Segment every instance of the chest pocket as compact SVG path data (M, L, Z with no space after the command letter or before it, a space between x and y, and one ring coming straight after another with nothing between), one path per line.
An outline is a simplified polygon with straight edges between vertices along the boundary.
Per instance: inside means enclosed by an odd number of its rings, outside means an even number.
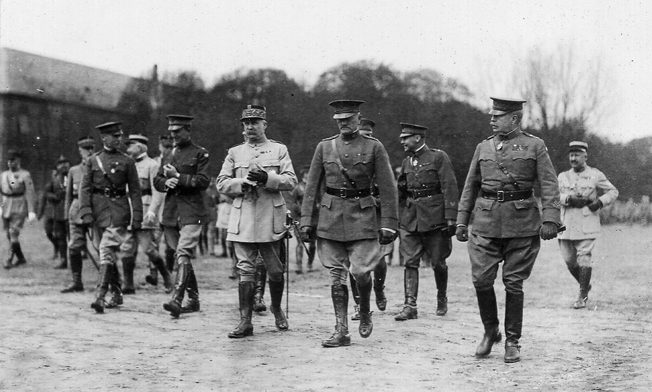
M179 170L180 174L194 174L196 173L197 163L197 158L193 157L181 163Z
M511 162L507 162L507 165L511 163L510 170L514 175L524 179L534 179L536 175L536 163L537 165L536 157L534 153L529 151L518 152L514 152L511 158Z
M281 163L279 160L273 159L275 160L267 160L259 162L260 166L261 166L268 172L273 172L277 174L279 173Z
M249 162L244 161L234 162L233 174L233 178L242 178L246 177L249 169Z

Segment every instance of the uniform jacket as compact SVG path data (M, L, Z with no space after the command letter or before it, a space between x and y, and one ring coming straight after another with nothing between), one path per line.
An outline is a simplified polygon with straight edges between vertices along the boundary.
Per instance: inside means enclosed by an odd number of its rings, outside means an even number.
M586 199L593 201L599 198L604 207L614 202L618 196L618 191L600 170L592 167L586 166L582 172L577 173L573 169L560 173L558 177L560 192L560 196L562 204L561 211L561 217L563 224L568 228L557 238L568 240L576 240L593 238L597 238L600 231L600 224L599 209L592 213L588 207L578 208L574 208L568 207L568 196L580 196Z
M80 201L80 215L92 214L95 223L99 228L114 227L126 227L135 222L141 223L143 216L141 193L137 170L133 159L122 152L103 149L89 157L81 184ZM107 189L127 191L127 195L120 197L108 197L100 192ZM102 164L104 172L98 163L98 158Z
M506 139L502 140L498 137L491 136L477 145L468 173L460 200L457 220L457 224L468 224L473 213L472 232L483 237L498 238L512 238L538 235L542 220L560 225L560 207L557 177L543 140L520 130L515 131ZM535 194L541 194L542 214L540 213L537 202L533 196L527 199L502 202L482 197L482 191L489 192L523 190L533 189Z
M80 208L79 196L82 180L87 166L82 163L69 168L68 179L66 183L65 198L67 217L70 223L82 224Z
M30 173L22 168L14 172L10 170L5 171L0 174L0 190L2 194L2 218L8 218L13 214L25 217L30 212L35 213L35 194L33 182Z
M158 219L158 205L152 202L155 193L159 193L154 186L154 179L158 173L159 165L155 160L147 156L147 152L137 158L135 163L138 174L139 182L141 190L142 203L144 212L152 211ZM143 225L143 229L154 229L158 227L158 222L156 221L149 225Z
M398 179L400 198L405 200L401 207L400 222L400 227L411 232L426 232L447 226L447 220L455 220L458 206L458 192L457 183L449 157L443 150L431 149L425 144L421 149L403 160L400 174ZM438 194L430 196L415 198L409 196L407 191L422 189L434 189Z
M317 227L316 233L318 237L343 242L377 238L380 227L398 230L398 199L396 183L386 150L380 141L370 136L366 136L355 133L352 137L337 135L324 139L317 145L308 174L306 188L301 210L301 226ZM326 187L342 189L370 189L376 184L381 208L377 209L377 199L373 196L347 199L325 193ZM356 188L346 179L337 163L338 154L350 180L354 182ZM332 140L335 140L337 152L332 148Z
M51 181L47 183L43 191L39 205L39 210L37 215L39 219L44 216L45 218L59 221L63 221L67 219L65 199L66 185L68 181L68 175L64 175L54 172Z
M208 211L204 201L204 193L210 182L208 171L209 154L207 150L191 142L176 146L169 155L163 158L154 182L156 190L166 193L161 222L165 226L172 226L192 224L201 224L208 221ZM167 189L165 183L167 179L164 174L163 167L168 163L175 167L180 175L178 184L175 189Z
M292 190L297 185L297 180L287 148L284 144L271 140L267 140L260 144L244 143L234 147L229 150L217 179L217 191L233 198L229 219L227 240L239 242L270 242L280 240L286 232L286 203L280 191ZM250 170L257 167L267 171L268 177L266 184L243 192L243 184Z

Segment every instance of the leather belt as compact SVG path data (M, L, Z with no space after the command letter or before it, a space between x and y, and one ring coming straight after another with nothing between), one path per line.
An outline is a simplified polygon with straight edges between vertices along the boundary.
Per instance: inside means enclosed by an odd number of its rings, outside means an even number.
M371 189L346 189L334 188L326 187L326 193L332 195L347 199L365 197L371 195Z
M416 199L424 197L427 197L439 194L441 194L440 190L436 188L416 188L412 189L408 189L407 191L407 195L411 198Z
M150 195L151 197L152 193L152 190L150 189L142 189L141 191L141 195Z
M482 197L488 199L495 200L499 202L503 202L510 201L527 199L532 196L532 189L528 190L506 191L502 191L492 192L482 191Z
M93 189L93 193L102 195L108 198L114 198L123 197L127 194L125 189L116 189L110 188L106 187L108 188L95 188Z
M19 193L11 193L13 194L2 193L4 196L9 197L20 197L24 196L25 193L23 192Z

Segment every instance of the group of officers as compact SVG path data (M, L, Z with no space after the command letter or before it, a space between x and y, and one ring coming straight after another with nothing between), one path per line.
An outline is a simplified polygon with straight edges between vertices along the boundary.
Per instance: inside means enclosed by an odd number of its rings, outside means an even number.
M359 100L338 100L330 103L339 133L318 143L303 185L298 230L301 242L315 244L320 261L329 272L336 324L334 333L321 343L325 348L351 345L348 323L349 279L356 305L360 337L368 338L373 329L370 295L373 287L378 307L383 311L387 303L383 291L386 268L383 249L400 236L399 252L404 262L404 307L394 318L399 321L416 319L420 261L424 258L431 262L437 289L437 316L444 316L448 310L446 260L452 252L452 236L467 244L484 335L476 351L476 357L486 357L501 339L494 283L500 262L506 294L505 315L505 363L519 362L524 298L522 282L530 276L542 240L557 238L568 269L581 286L575 308L586 307L592 268L591 252L600 227L598 210L617 198L618 192L600 171L586 165L588 144L574 141L569 145L571 169L557 177L543 140L520 129L524 100L494 98L489 122L494 134L478 143L460 196L450 157L444 151L426 145L427 127L401 122L399 138L406 154L396 179L383 144L371 135L375 122L361 117ZM171 297L163 306L173 317L200 310L197 279L191 262L203 227L209 218L203 195L210 184L209 153L191 140L192 116L168 115L170 136L161 139L162 154L157 161L147 156L147 138L142 135L129 135L124 153L124 134L119 121L98 125L103 147L96 153L92 137L78 140L81 163L68 170L65 195L70 238L68 244L73 282L64 292L81 291L82 249L88 236L95 241L99 254L99 277L92 308L97 312L123 304L123 292L133 292L133 269L138 247L148 256L152 269L147 281L156 281L159 272ZM267 112L263 106L249 105L241 112L243 143L229 149L216 181L217 192L233 198L226 237L234 244L239 280L238 289L240 322L228 337L241 338L252 335L257 260L262 260L267 273L272 310L278 330L288 330L288 321L281 307L286 276L284 240L289 229L284 193L295 189L299 183L286 146L267 137ZM3 199L3 219L11 245L11 257L5 269L26 262L17 237L25 218L34 219L34 207L27 202L17 207L33 188L29 175L20 168L19 157L9 155L9 169L0 176ZM172 280L169 266L159 254L157 245L162 233L173 253L176 275ZM123 287L116 263L120 250L125 278Z

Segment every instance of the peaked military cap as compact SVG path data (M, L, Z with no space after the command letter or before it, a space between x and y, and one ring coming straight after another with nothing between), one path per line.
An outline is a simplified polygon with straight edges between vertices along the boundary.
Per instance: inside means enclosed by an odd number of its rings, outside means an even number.
M588 145L586 142L580 141L571 141L569 144L569 152L588 152Z
M149 140L145 135L139 134L131 134L130 136L129 134L128 142L138 142L147 145Z
M89 149L87 148L94 148L95 144L95 143L94 139L89 136L83 136L78 139L77 143L78 147Z
M20 151L13 149L9 149L7 152L7 160L14 160L22 157L22 155Z
M169 114L171 115L167 115L168 121L169 122L168 129L170 131L174 131L190 125L191 125L192 121L194 118L193 116L185 115L173 114Z
M359 129L361 130L365 130L373 132L373 128L375 127L375 123L373 120L366 118L361 118L360 121Z
M424 126L408 123L402 122L400 123L401 127L401 132L400 137L405 137L415 135L420 135L425 136L428 128Z
M173 143L170 136L166 134L164 134L159 136L159 142L163 147L167 148L171 148L173 145Z
M356 114L360 113L360 106L366 101L358 100L336 100L329 103L331 107L335 108L335 112L332 119L342 119L350 117Z
M56 163L59 164L64 163L68 163L70 162L63 154L61 155L60 155Z
M265 106L257 105L246 105L248 106L242 110L240 122L246 119L259 119L266 120L266 110Z
M95 128L99 130L101 134L111 134L119 132L122 132L121 122L107 122L96 126Z
M527 101L520 99L490 97L493 101L492 109L488 114L499 116L505 114L523 109L523 103L527 102Z

